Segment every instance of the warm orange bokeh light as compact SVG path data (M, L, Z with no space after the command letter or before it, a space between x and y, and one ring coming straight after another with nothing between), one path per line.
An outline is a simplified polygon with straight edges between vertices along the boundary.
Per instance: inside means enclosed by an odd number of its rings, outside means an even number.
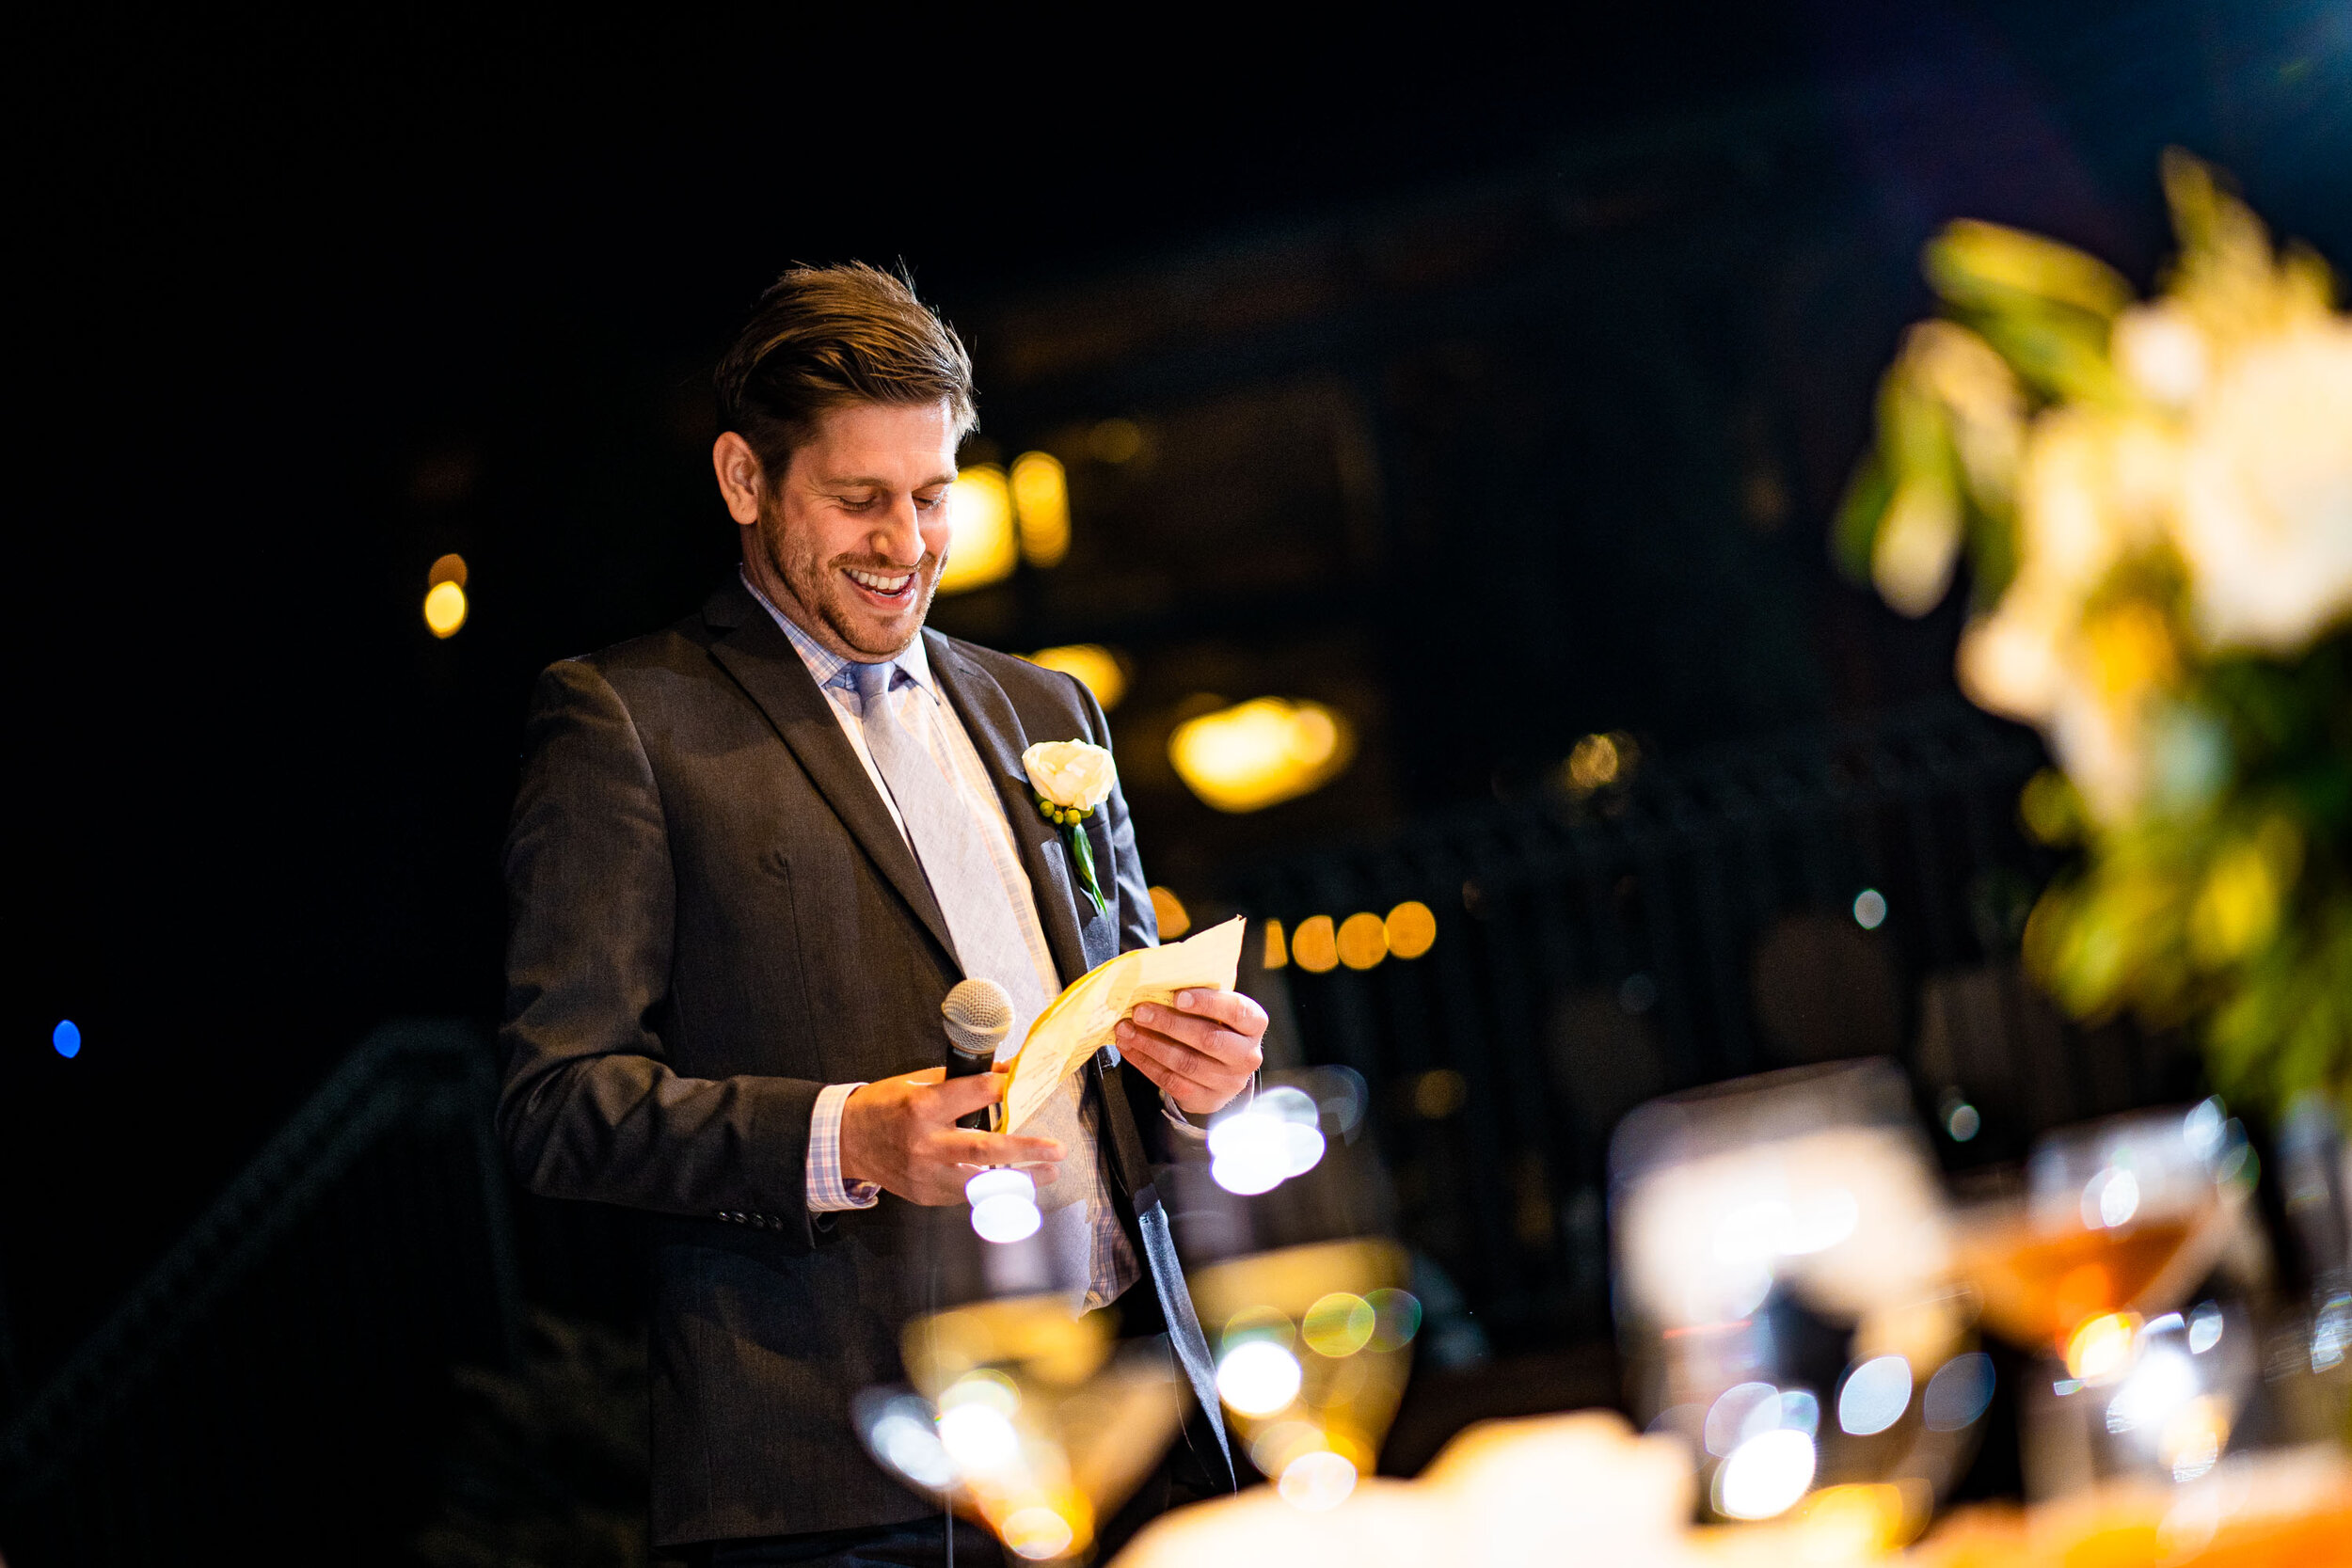
M1152 886L1149 891L1161 940L1168 941L1182 937L1191 928L1192 921L1184 904L1174 894L1165 887Z
M1328 915L1314 915L1300 923L1291 940L1292 956L1299 966L1312 973L1327 973L1339 964L1339 955L1333 923Z
M1350 915L1340 927L1336 935L1336 949L1341 961L1352 969L1362 971L1375 967L1387 957L1388 949L1384 926L1379 916L1367 912Z
M1386 918L1385 930L1387 947L1395 957L1405 959L1416 958L1426 953L1434 943L1437 921L1429 906L1419 901L1406 901L1394 907Z
M461 628L467 618L469 604L464 590L456 581L443 580L431 587L423 601L423 615L429 628L437 638L446 640Z

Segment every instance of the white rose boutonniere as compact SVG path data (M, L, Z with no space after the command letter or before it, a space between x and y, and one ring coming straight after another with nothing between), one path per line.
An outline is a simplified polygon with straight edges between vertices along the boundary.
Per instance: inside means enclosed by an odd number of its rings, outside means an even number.
M1110 752L1081 740L1041 742L1028 747L1021 756L1041 816L1062 830L1080 882L1098 913L1108 913L1097 879L1089 844L1081 825L1108 796L1118 778Z

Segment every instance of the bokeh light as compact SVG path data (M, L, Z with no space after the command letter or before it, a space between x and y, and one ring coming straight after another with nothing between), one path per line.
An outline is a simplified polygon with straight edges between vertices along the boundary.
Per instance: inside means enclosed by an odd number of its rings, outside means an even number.
M1384 1288L1370 1291L1364 1298L1375 1313L1375 1326L1370 1343L1375 1350L1385 1352L1400 1349L1413 1339L1421 1324L1422 1312L1419 1299L1403 1289Z
M1159 935L1164 942L1183 937L1191 927L1192 922L1188 912L1180 899L1167 888L1154 885L1148 890L1153 910Z
M949 489L949 503L953 538L937 583L938 594L954 594L999 582L1013 574L1019 559L1009 486L1004 469L989 463L963 469Z
M1031 1560L1050 1560L1066 1555L1075 1540L1075 1530L1069 1521L1054 1510L1041 1503L1015 1510L1004 1518L999 1528L1004 1544L1021 1558Z
M2130 1364L2139 1321L2137 1313L2116 1312L2096 1316L2081 1323L2068 1338L2064 1358L2070 1376L2087 1383L2103 1383L2121 1375Z
M1184 720L1170 736L1169 758L1181 779L1197 797L1216 810L1236 814L1253 812L1311 793L1343 772L1354 755L1354 731L1343 716L1318 703L1267 696Z
M1907 1359L1899 1354L1872 1357L1851 1370L1837 1398L1838 1427L1850 1434L1866 1437L1884 1431L1898 1423L1909 1406L1914 1382Z
M1876 929L1886 918L1888 908L1884 896L1875 888L1865 888L1855 897L1851 906L1853 920L1865 930Z
M1453 1069L1436 1069L1422 1074L1413 1082L1412 1103L1416 1114L1427 1120L1442 1120L1459 1112L1467 1101L1467 1084L1462 1074Z
M1047 647L1027 656L1031 663L1073 676L1086 686L1105 712L1115 709L1126 692L1128 680L1125 664L1115 651L1099 644L1087 643Z
M955 1467L966 1476L992 1476L1005 1473L1020 1461L1021 1437L1011 1418L1019 1398L1007 1382L998 1395L999 1383L975 1375L943 1394L937 1430L943 1449Z
M1216 1381L1221 1399L1239 1413L1259 1417L1269 1416L1286 1407L1295 1397L1302 1383L1302 1371L1296 1357L1286 1346L1269 1339L1252 1338L1233 1346L1220 1359Z
M1042 1218L1035 1199L1035 1180L1025 1171L1009 1167L984 1169L966 1181L965 1194L972 1207L971 1223L976 1233L991 1243L1007 1243L1026 1239L1040 1228Z
M1301 1323L1301 1338L1311 1350L1321 1355L1333 1358L1348 1356L1362 1349L1372 1338L1377 1316L1367 1299L1343 1291L1327 1293L1311 1306Z
M912 1397L904 1397L892 1401L872 1427L871 1444L885 1460L919 1484L943 1490L954 1482L957 1470L939 1436L936 1420L924 1402Z
M1291 942L1291 956L1300 967L1311 973L1327 973L1338 966L1339 958L1333 922L1327 915L1314 915L1299 923Z
M1350 915L1339 927L1336 933L1336 949L1341 961L1351 969L1362 971L1374 968L1387 957L1388 947L1384 922L1376 915L1367 911Z
M1417 900L1409 900L1394 906L1384 922L1386 945L1391 953L1401 959L1413 959L1424 955L1434 943L1436 933L1436 919L1429 906Z
M1270 971L1286 967L1290 958L1282 923L1279 920L1270 919L1263 922L1263 967Z
M1277 1490L1284 1501L1306 1512L1322 1512L1337 1507L1354 1491L1358 1479L1357 1467L1348 1459L1337 1453L1326 1450L1299 1454L1281 1469Z
M1244 1196L1270 1191L1282 1181L1309 1171L1319 1162L1326 1148L1318 1107L1310 1096L1291 1085L1277 1085L1247 1101L1222 1110L1212 1119L1208 1135L1213 1179L1225 1190Z
M1734 1519L1765 1519L1783 1513L1802 1498L1811 1483L1818 1460L1814 1438L1801 1431L1777 1427L1744 1440L1723 1464L1714 1479L1717 1511Z
M69 1019L56 1022L52 1035L53 1047L58 1055L70 1059L78 1055L82 1046L82 1034L77 1024Z
M1122 466L1141 454L1146 443L1145 432L1135 420L1115 418L1099 421L1088 435L1088 453L1101 462Z
M1581 796L1612 784L1622 784L1630 778L1638 758L1638 749L1630 736L1621 733L1587 735L1575 744L1560 776L1571 794Z
M469 579L469 568L463 557L455 552L438 557L428 571L428 590L446 582L453 583L462 589L467 586Z
M1009 483L1021 556L1035 567L1050 568L1058 564L1067 554L1071 537L1071 517L1064 465L1049 452L1033 451L1022 453L1011 465Z
M436 638L445 640L454 635L464 626L469 610L469 602L464 588L453 580L444 580L431 585L423 600L422 612L428 627Z
M2138 1211L2140 1204L2139 1181L2131 1170L2116 1165L2111 1165L2099 1171L2086 1183L2081 1202L2082 1216L2086 1229L2115 1228L2127 1224Z

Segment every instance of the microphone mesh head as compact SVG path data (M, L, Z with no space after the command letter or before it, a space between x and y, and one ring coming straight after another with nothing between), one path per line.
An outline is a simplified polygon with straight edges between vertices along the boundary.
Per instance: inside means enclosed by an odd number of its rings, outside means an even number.
M966 1055L992 1055L1012 1025L1011 999L1001 985L987 978L970 978L956 984L944 1000L941 1009L946 1031L956 1049Z

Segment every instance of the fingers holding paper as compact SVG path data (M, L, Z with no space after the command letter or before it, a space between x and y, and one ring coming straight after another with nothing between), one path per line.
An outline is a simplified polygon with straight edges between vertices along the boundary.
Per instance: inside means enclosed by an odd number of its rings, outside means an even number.
M1177 992L1174 1006L1147 1003L1138 1006L1130 1018L1120 1022L1113 1035L1120 1052L1188 1115L1205 1115L1219 1110L1247 1086L1263 1063L1262 1043L1269 1017L1253 999L1232 990L1195 988Z

